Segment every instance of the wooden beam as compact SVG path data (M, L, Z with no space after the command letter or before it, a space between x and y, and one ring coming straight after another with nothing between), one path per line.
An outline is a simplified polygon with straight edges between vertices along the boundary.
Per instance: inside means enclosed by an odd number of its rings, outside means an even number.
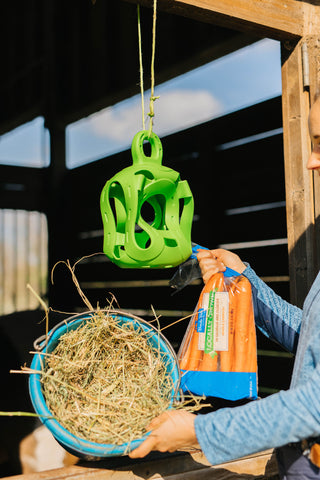
M282 86L283 126L285 169L287 220L289 260L289 271L291 286L291 301L301 307L314 278L316 273L314 214L314 186L311 172L307 171L306 165L310 151L310 141L308 131L309 95L308 87L303 84L303 41L282 44Z
M201 21L211 23L232 29L239 30L259 36L260 38L267 37L279 40L285 40L302 37L307 29L309 33L316 32L316 28L318 23L314 5L298 0L288 0L285 2L277 0L191 0L158 0L157 5L159 9L167 12L192 18ZM139 0L140 5L151 7L154 0ZM125 0L134 3L138 3L137 0ZM308 22L307 26L304 24Z
M272 449L237 460L214 466L210 465L202 452L163 454L153 453L143 460L132 461L127 457L117 457L96 462L80 462L80 464L58 469L12 476L12 480L48 480L67 479L88 480L94 478L98 480L141 480L141 478L156 478L160 480L191 480L197 478L204 480L236 480L240 478L253 478L258 477L265 480L275 478L278 472L276 459Z
M62 195L64 191L63 187L65 183L66 167L66 147L65 128L51 124L49 127L50 135L50 165L48 169L48 178L47 189L48 201L47 212L48 238L48 265L49 277L53 267L58 261L62 259L61 254L64 250L68 237L68 232L64 220L64 216L66 207L65 200ZM56 289L49 280L48 290L49 304L54 306L55 300Z
M308 35L303 38L303 45L307 64L305 68L306 70L308 87L310 92L310 104L312 105L316 93L318 94L320 90L320 34L316 35ZM315 271L319 271L320 267L320 178L317 173L313 173L312 175L314 194L314 201L315 245Z

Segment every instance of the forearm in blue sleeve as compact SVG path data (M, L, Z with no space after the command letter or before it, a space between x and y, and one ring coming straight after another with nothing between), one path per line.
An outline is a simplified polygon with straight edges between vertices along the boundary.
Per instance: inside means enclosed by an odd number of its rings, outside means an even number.
M243 273L249 280L252 286L252 291L256 326L269 338L277 342L290 352L295 353L298 341L302 317L302 310L299 308L287 302L278 295L260 279L249 265Z
M195 420L195 428L198 441L209 462L214 465L218 464L271 448L277 447L306 438L320 435L320 371L318 366L309 382L302 387L277 393L261 400L257 400L243 406L232 408L226 408L204 415L198 415Z

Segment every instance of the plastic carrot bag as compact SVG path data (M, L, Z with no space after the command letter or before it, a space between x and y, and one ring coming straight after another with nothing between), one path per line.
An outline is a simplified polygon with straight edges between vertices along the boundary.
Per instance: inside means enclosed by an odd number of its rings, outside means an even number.
M184 392L190 392L197 395L223 398L228 400L253 399L257 398L257 358L256 335L252 297L251 284L246 277L228 268L225 272L213 275L202 290L198 302L183 339L178 355L182 375L181 382L181 387Z

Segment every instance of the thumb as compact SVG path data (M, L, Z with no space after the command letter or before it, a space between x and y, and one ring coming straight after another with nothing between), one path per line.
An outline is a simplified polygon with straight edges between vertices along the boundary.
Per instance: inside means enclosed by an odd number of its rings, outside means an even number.
M149 454L154 448L156 442L155 437L150 434L146 440L138 447L132 451L130 452L128 456L133 459L138 458L142 458Z

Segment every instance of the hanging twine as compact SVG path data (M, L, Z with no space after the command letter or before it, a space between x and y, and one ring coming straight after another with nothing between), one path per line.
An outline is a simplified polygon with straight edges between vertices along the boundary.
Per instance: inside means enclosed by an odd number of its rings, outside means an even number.
M154 0L153 5L153 17L152 40L151 70L151 89L149 107L149 111L148 115L150 120L149 123L149 137L151 136L153 127L154 107L154 101L160 97L154 95L155 78L154 71L155 52L156 36L156 24L157 0ZM140 74L140 86L141 92L142 114L142 120L143 128L145 131L144 97L143 74L142 49L141 29L140 12L140 4L137 5L138 25L139 54Z
M144 93L143 74L143 70L142 53L142 49L141 28L140 9L140 5L138 3L137 8L138 32L139 55L140 75L140 88L141 94L142 114L142 120L143 130L145 130L145 124L144 103Z

